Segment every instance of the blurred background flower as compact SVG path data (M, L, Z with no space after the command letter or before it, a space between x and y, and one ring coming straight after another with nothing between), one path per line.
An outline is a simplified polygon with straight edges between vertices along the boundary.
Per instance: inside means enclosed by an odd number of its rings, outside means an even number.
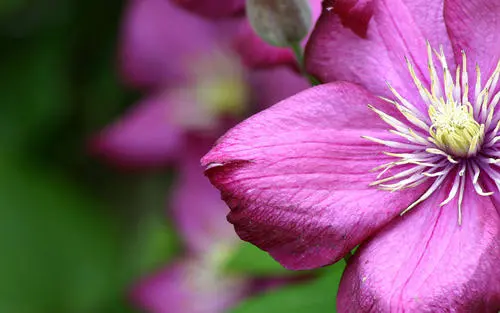
M307 80L301 77L291 49L270 47L253 33L245 16L243 1L228 1L223 10L207 0L205 6L196 5L197 1L139 0L121 1L45 0L34 2L7 0L0 3L0 34L2 41L1 75L0 138L3 148L0 154L0 247L3 252L0 262L0 312L38 313L135 312L309 312L334 311L334 295L342 266L313 273L291 273L284 270L265 253L239 240L225 218L228 209L203 175L197 160L224 131L242 119L307 87Z

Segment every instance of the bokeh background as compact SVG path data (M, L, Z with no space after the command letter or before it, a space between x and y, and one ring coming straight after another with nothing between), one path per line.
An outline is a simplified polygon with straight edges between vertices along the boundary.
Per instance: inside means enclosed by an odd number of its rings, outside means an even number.
M183 253L183 244L175 224L166 212L172 186L177 178L177 168L173 166L145 170L119 169L88 153L88 142L90 137L121 115L141 97L139 92L122 84L117 69L117 48L120 26L126 2L119 0L1 0L0 5L0 225L0 313L152 312L131 301L130 291L141 277L150 275ZM227 270L233 273L258 276L275 275L293 278L291 283L243 300L230 311L235 312L333 312L335 307L335 292L343 265L309 273L288 273L264 253L248 245L243 245L227 262Z

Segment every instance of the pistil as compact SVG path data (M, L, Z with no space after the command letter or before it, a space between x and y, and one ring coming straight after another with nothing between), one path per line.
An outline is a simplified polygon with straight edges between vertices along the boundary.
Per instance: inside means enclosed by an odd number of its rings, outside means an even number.
M484 124L480 124L474 119L472 106L468 103L464 104L458 103L452 100L445 102L442 98L439 102L430 106L428 112L432 122L429 132L435 144L440 148L453 156L461 158L465 158L476 155L484 140Z

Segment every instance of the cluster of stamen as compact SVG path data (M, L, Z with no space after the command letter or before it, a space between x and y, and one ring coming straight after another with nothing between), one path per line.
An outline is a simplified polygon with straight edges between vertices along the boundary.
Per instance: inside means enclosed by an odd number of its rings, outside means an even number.
M461 157L468 157L473 156L478 152L479 148L482 144L484 137L484 124L480 124L476 122L473 116L473 110L470 104L463 105L453 101L450 103L439 102L437 107L433 105L429 107L429 116L432 122L429 132L436 145L443 150L454 156Z
M500 138L498 134L500 127L500 113L496 109L500 96L497 86L500 75L500 61L484 86L481 85L481 70L476 65L476 81L473 90L469 91L469 82L466 53L462 52L462 67L457 66L454 76L450 71L442 48L438 51L432 49L427 42L428 64L430 88L424 86L410 61L406 60L410 74L422 100L416 105L402 96L388 84L396 100L381 98L396 107L404 118L400 119L370 106L383 120L393 128L389 131L404 140L387 140L366 136L365 138L392 148L390 152L383 153L397 159L373 169L380 172L372 185L384 190L396 191L414 187L429 181L431 186L414 202L400 213L404 214L428 198L449 179L452 183L448 196L441 204L442 206L457 198L458 222L462 221L462 205L466 183L469 178L476 193L482 196L490 196L494 191L485 192L481 186L480 175L487 175L500 191L500 172L493 166L500 163L500 151L496 145ZM438 76L438 68L434 62L435 57L439 62L442 79Z

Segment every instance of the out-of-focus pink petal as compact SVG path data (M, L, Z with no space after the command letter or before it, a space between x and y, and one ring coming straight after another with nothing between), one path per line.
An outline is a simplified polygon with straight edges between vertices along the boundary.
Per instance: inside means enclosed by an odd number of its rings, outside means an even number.
M92 152L120 165L136 167L152 167L161 166L167 164L182 153L182 147L184 143L184 131L171 121L171 109L172 104L168 98L161 95L145 99L139 103L117 121L105 129L91 141L91 148Z
M458 225L457 199L442 207L439 204L446 198L451 187L449 183L420 205L402 217L396 218L390 225L359 249L349 263L340 285L338 300L338 312L487 312L496 313L500 308L500 219L491 198L477 195L471 184L467 185L462 207L463 216L461 226Z
M250 73L250 80L254 91L253 94L255 102L259 111L295 94L310 87L308 81L302 76L288 67L282 66L269 69L255 70Z
M138 307L149 313L222 313L241 299L246 292L246 288L245 283L239 280L233 280L217 276L212 270L204 267L200 260L190 259L185 259L164 269L157 273L145 278L136 285L131 292L131 301Z
M408 73L404 59L405 55L419 68L426 64L426 45L425 40L429 40L434 46L443 45L446 53L451 50L442 15L442 1L421 0L417 1L408 1L404 0L390 1L382 0L376 1L369 5L369 1L358 1L355 7L360 6L360 10L339 11L326 5L308 44L306 51L306 67L309 72L324 82L339 80L345 80L355 82L365 87L377 95L389 96L386 81L411 100L411 94L418 94L412 90L412 79ZM355 18L361 14L365 20L371 9L374 13L368 25L365 37L359 35L345 25L353 13ZM428 75L420 75L425 83Z
M188 73L187 69L193 60L205 54L212 49L215 43L216 31L216 25L177 7L168 0L135 0L129 2L123 22L120 50L120 64L123 77L126 82L137 87L155 87L176 84L185 79Z
M241 238L254 244L265 250L286 267L292 269L309 269L335 262L354 247L389 221L416 198L423 188L416 188L406 192L389 193L369 186L377 177L370 169L390 161L381 151L380 146L361 138L362 134L386 137L377 117L364 107L368 103L378 104L379 100L360 87L349 83L335 83L315 87L283 101L245 121L227 133L201 161L207 168L206 174L217 188L221 190L223 198L231 208L228 218Z
M172 195L172 207L174 218L189 249L195 253L202 253L212 248L214 244L224 243L231 244L238 240L231 225L227 221L225 217L229 210L224 202L220 198L220 194L216 189L211 186L209 182L203 174L203 169L198 160L210 149L210 145L203 141L195 138L190 138L179 164L179 178Z
M498 31L500 28L500 3L496 1L478 0L480 1L452 0L445 0L445 5L444 16L455 54L456 63L461 64L462 56L461 51L465 50L468 60L468 67L469 77L475 78L475 64L479 65L483 74L483 79L486 80L493 71L499 59L500 53L500 34Z
M245 4L245 0L170 0L178 5L183 7L186 9L206 17L216 18L232 16L239 14L244 12Z
M239 32L236 36L234 45L237 52L241 55L243 63L250 67L256 68L269 67L286 64L296 66L296 62L295 57L290 48L283 48L271 46L260 38L251 27L248 21L245 20L241 25ZM321 0L310 0L313 25L319 17L321 12ZM307 37L303 42L305 44L307 41Z

